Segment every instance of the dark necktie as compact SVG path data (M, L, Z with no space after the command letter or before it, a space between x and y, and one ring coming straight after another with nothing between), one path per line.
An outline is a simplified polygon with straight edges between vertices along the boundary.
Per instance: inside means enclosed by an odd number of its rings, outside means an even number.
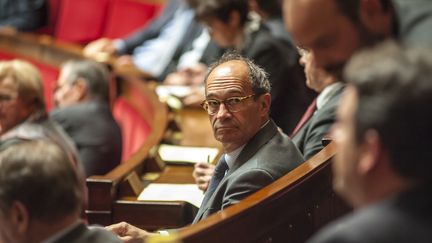
M202 205L205 205L206 203L214 192L225 175L226 171L228 170L228 166L225 160L225 156L223 155L222 155L218 162L213 175L210 181L209 186L205 194L205 196L203 200Z
M301 119L298 123L293 131L290 136L291 138L295 136L299 131L308 121L313 115L316 109L317 109L316 102L318 100L314 99L307 109L305 113L303 115Z

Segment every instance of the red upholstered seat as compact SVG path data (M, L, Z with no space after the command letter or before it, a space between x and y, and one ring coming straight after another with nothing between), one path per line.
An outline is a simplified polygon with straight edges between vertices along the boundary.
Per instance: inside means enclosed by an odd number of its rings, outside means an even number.
M30 62L36 66L39 70L41 74L44 84L44 93L47 109L48 111L52 109L54 105L54 102L53 95L56 85L59 73L59 71L56 67L45 64L43 64L35 60L30 59L3 52L0 52L0 60L22 59Z
M138 29L144 26L158 13L161 8L161 4L145 3L141 1L131 0L111 0L111 4L109 12L106 23L105 30L103 36L110 38L117 38L124 37Z
M151 131L151 127L143 118L139 111L134 108L128 101L121 97L120 97L114 102L113 113L114 117L119 125L122 131L123 148L122 155L122 161L125 161L144 144Z
M55 37L61 40L78 43L86 43L101 37L103 33L107 15L109 8L110 0L62 0L60 5L58 19L56 26Z

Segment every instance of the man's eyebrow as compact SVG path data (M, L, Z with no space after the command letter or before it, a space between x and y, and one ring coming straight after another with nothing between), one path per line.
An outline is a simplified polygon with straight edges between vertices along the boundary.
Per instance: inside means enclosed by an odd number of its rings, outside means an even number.
M242 95L242 92L238 90L229 90L224 94L233 95ZM218 96L213 92L209 92L211 93L207 93L206 96L207 97L213 97Z

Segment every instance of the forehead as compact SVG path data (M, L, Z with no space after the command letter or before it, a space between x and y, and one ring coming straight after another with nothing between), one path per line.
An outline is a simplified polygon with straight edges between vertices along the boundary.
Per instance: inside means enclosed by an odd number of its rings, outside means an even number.
M218 66L210 73L207 79L206 89L208 94L215 92L222 91L231 92L235 91L241 93L246 92L253 89L249 78L249 71L247 65L243 61L239 61L229 61Z
M340 13L334 0L285 0L284 9L284 15L287 27L293 34L295 38L301 46L309 43L299 43L315 39L322 35L327 33L332 27L336 27L336 20L341 17L343 17Z

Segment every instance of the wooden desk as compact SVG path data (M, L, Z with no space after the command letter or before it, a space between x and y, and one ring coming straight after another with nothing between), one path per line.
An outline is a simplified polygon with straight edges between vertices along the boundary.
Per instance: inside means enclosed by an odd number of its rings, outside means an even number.
M199 146L216 147L221 148L221 143L214 139L213 133L207 112L200 108L186 108L178 112L179 120L179 124L182 134L181 145L190 146Z

